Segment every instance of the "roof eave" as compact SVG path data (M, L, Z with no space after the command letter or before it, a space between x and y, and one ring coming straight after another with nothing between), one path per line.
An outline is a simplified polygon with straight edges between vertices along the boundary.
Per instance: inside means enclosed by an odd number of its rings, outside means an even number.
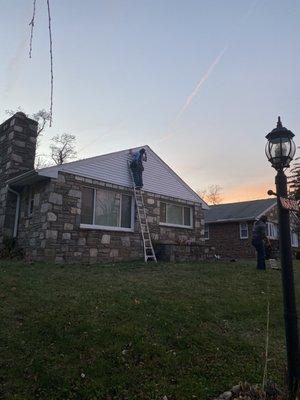
M34 170L30 170L6 181L6 184L10 187L21 187L35 183L39 182L43 180L47 180L50 178L49 177L39 174L38 171Z
M257 218L253 216L253 217L234 218L226 219L221 219L209 221L205 221L206 224L221 223L237 222L246 221L253 221Z

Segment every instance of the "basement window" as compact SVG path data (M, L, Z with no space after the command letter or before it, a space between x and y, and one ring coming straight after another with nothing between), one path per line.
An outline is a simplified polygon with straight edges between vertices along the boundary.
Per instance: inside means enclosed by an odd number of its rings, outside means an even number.
M168 203L160 202L160 225L164 225L169 226L176 227L193 228L192 217L192 208L184 206Z
M82 228L114 230L133 231L134 222L133 201L132 196L104 189L97 189L85 187L82 191L82 202L81 225Z
M248 228L248 224L246 223L241 223L239 224L240 234L240 239L248 239L249 235Z

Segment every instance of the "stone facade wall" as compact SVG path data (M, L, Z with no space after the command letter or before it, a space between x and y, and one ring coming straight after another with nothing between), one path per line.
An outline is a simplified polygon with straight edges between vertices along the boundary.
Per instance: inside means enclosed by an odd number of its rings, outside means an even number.
M142 239L136 213L135 214L134 232L114 231L110 230L86 229L80 227L81 219L81 200L83 187L105 188L119 192L132 195L131 189L65 173L59 173L58 179L31 187L34 195L33 215L28 215L29 188L25 188L22 194L21 211L19 226L19 245L23 247L27 256L35 260L46 260L60 262L70 262L91 263L107 261L119 261L141 259L143 255ZM149 193L144 193L144 199L149 227L154 244L158 242L185 243L203 243L204 226L203 211L199 205ZM160 212L159 204L161 200L189 205L193 207L194 229L176 228L159 226Z
M0 125L0 213L0 248L4 236L12 237L13 231L16 199L17 196L7 190L6 181L16 176L31 170L34 168L35 153L36 149L37 126L37 122L28 118L22 113L17 113Z
M46 251L46 243L51 249L51 243L47 241L49 233L47 233L48 225L52 215L51 211L56 205L49 203L49 199L55 187L54 182L44 181L34 185L24 187L21 193L20 214L18 228L18 246L22 248L27 258L37 260L44 260L46 255L49 250ZM33 201L32 215L30 212L29 201L32 197Z

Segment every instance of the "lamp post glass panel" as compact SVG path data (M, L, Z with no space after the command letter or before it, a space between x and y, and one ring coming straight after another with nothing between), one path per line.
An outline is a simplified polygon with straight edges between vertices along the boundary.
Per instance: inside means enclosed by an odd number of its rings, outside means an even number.
M277 169L277 174L275 180L277 192L277 199L279 226L279 238L281 261L283 296L285 325L287 354L289 389L289 400L295 399L297 387L297 383L300 376L299 363L299 349L298 330L296 306L291 244L289 211L283 208L280 201L280 197L287 197L287 179L283 169L288 168L295 154L296 148L295 144L293 140L294 135L289 129L283 127L279 116L276 128L266 135L268 141L265 148L267 157L273 168Z
M289 167L290 163L295 155L296 148L295 144L293 140L294 134L289 130L283 127L281 123L280 117L278 117L277 127L270 132L266 137L268 141L266 145L266 154L268 159L276 170L278 170Z

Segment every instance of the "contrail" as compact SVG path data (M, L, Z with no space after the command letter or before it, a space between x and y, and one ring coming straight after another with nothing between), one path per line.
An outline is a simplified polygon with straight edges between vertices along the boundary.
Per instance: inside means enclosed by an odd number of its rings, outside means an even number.
M216 66L217 66L228 49L230 40L226 44L209 67L206 72L200 80L193 91L188 97L185 103L175 117L171 125L172 126L181 116L184 112L189 106L199 91L202 86L206 81ZM250 5L247 11L236 24L237 27L247 20L252 14L259 3L263 4L266 0L254 0Z
M205 73L197 84L195 88L192 92L187 98L184 104L170 124L166 134L157 141L154 143L158 144L167 140L174 136L176 134L173 132L169 132L171 131L178 120L189 106L192 102L194 98L198 93L202 86L207 80L213 71L214 69L219 63L226 52L229 46L228 42L207 69Z
M198 93L201 87L206 81L207 80L214 69L219 63L226 52L228 48L228 44L227 43L224 47L209 67L203 76L197 84L195 88L191 94L188 97L185 103L174 119L173 123L171 125L177 121L188 107L190 105L194 98Z
M187 98L184 104L170 124L166 134L156 142L156 144L160 143L174 136L175 134L174 132L170 132L173 128L175 124L192 102L194 98L198 93L202 86L207 80L213 71L215 67L219 64L224 55L228 49L233 39L228 39L226 44L208 68L204 75L202 77L197 84L195 88L192 92ZM237 23L235 28L233 30L233 34L236 29L249 18L257 7L263 5L267 0L253 0L249 7L247 11L240 19Z

